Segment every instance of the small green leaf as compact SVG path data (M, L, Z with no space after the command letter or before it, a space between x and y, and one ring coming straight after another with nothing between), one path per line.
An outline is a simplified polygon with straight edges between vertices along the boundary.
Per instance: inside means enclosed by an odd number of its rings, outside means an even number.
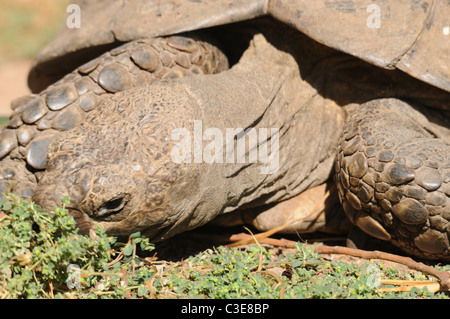
M137 238L141 237L141 233L140 232L136 232L132 234L131 233L130 238Z
M125 256L130 256L133 252L133 246L131 245L129 245L125 247L122 252Z
M12 206L10 202L4 202L2 206L4 210L8 211L11 210Z

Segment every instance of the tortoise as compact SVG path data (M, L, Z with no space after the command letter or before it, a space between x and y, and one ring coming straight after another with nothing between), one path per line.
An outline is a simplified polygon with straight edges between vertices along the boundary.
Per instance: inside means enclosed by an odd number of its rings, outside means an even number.
M67 28L36 57L27 79L33 94L18 98L11 103L13 111L9 122L0 134L0 190L17 192L32 199L45 208L53 209L65 195L71 200L67 207L83 233L101 224L110 235L124 236L139 231L156 242L223 217L222 224L244 219L262 229L271 223L281 224L301 214L299 197L310 192L324 194L326 181L334 180L342 210L330 210L325 220L316 216L307 223L292 225L291 231L329 230L346 232L355 227L372 237L392 243L410 255L429 260L450 260L450 112L449 26L450 6L444 1L420 0L380 1L297 0L149 1L80 0L81 28Z

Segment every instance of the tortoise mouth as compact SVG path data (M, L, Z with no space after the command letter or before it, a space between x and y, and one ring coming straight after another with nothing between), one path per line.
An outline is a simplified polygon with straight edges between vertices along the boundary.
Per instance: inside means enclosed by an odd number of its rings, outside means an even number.
M76 208L68 206L67 204L66 208L71 216L73 217L76 223L76 227L79 229L81 234L85 234L85 235L89 234L90 229L91 230L95 230L97 224L99 223L92 219L91 219L89 215L82 212Z

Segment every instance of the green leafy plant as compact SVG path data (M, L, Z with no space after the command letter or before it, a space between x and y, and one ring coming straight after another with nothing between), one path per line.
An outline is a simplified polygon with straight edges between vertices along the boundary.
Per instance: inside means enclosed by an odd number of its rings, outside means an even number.
M116 238L107 236L104 229L100 227L90 236L79 235L75 222L64 207L68 204L67 198L63 200L62 208L57 208L50 214L45 212L38 206L32 202L22 199L16 195L7 195L5 199L0 201L0 207L3 211L0 221L0 296L8 298L38 298L61 297L80 297L87 298L105 295L123 297L130 289L126 277L127 272L134 271L139 261L136 258L136 249L152 250L154 246L149 243L147 238L142 238L139 233L133 234L127 243L118 243ZM68 280L71 275L69 265L75 265L79 270L76 288L72 290L68 288ZM120 264L114 261L121 260ZM133 287L135 282L131 280Z
M100 227L87 236L78 233L74 220L65 208L68 202L65 198L61 207L48 214L32 202L10 193L0 200L0 298L221 298L420 298L449 298L445 292L433 294L424 289L415 288L410 292L380 292L377 288L374 275L368 268L373 267L380 271L376 275L383 279L405 279L424 280L431 279L420 273L401 272L380 262L374 263L367 261L358 264L329 259L318 254L311 246L298 243L294 249L283 250L270 246L253 245L232 248L224 246L212 247L179 262L173 262L157 259L152 250L156 247L139 233L132 234L125 243L106 234L104 229ZM438 266L443 270L450 270L448 266Z
M152 282L155 297L166 298L262 298L266 299L281 298L429 298L448 298L445 293L432 294L425 289L414 289L410 292L379 292L376 286L371 284L373 274L366 269L373 263L367 261L359 265L336 260L332 261L326 259L315 252L311 246L299 243L292 252L281 254L275 254L265 248L258 245L252 245L247 248L231 248L220 246L214 249L209 249L180 263L168 264L160 268ZM397 272L390 272L391 268L387 268L381 263L374 263L381 271L381 279L408 279L408 274L401 275ZM422 275L421 280L426 278Z

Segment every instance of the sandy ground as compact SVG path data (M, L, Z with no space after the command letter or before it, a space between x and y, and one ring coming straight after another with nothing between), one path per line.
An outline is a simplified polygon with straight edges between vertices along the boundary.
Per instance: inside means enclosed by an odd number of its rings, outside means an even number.
M31 62L30 60L19 60L17 61L0 64L0 117L8 117L11 112L10 106L10 102L14 99L23 95L29 94L30 92L27 85L27 77Z

